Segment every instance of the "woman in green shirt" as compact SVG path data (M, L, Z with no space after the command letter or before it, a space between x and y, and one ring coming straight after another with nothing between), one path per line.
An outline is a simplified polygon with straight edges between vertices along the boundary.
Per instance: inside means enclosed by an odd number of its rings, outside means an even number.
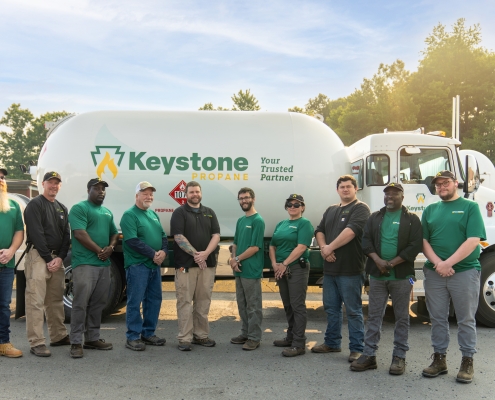
M270 243L269 253L275 277L278 282L279 290L286 314L288 325L286 338L274 341L274 345L278 347L288 347L282 351L282 356L291 357L301 355L305 353L307 314L305 302L309 275L309 247L312 241L314 229L309 220L302 217L305 209L304 197L298 194L291 194L285 203L285 207L290 217L277 224Z

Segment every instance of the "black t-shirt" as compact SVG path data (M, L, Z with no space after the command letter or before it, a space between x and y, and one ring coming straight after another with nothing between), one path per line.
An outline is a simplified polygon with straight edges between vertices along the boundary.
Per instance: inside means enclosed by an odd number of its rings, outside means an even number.
M171 226L170 231L172 236L182 234L197 251L203 251L207 248L213 234L220 234L220 227L216 215L212 209L201 205L196 209L192 208L187 203L174 210L171 219ZM199 267L194 261L194 257L183 251L174 240L174 260L175 268L186 267ZM213 251L209 256L206 261L208 267L215 267L217 264L217 251Z
M319 232L324 233L326 244L332 243L345 228L349 228L355 233L355 237L347 244L335 250L336 262L324 262L324 274L334 276L347 276L360 274L364 269L365 256L362 250L361 243L364 226L371 213L368 205L355 199L352 203L342 207L338 204L332 205L326 210L320 223L315 230L315 235Z

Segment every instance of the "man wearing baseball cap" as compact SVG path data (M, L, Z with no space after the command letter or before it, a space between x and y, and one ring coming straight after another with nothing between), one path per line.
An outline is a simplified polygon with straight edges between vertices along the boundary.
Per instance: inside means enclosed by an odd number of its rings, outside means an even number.
M417 215L411 213L402 204L404 197L404 191L401 184L392 182L387 185L384 190L384 201L385 207L376 212L372 213L365 226L362 242L363 253L367 255L366 271L370 276L370 283L368 317L367 329L364 340L364 347L363 354L351 364L350 369L354 371L361 371L377 368L376 353L380 339L382 323L389 296L391 297L395 316L394 345L393 355L389 373L393 375L402 375L405 370L405 361L406 353L409 349L408 343L409 327L409 306L411 286L414 282L414 260L422 248L422 238L421 223Z
M426 303L431 319L431 340L434 351L432 364L423 370L423 376L432 378L448 373L446 354L449 343L449 305L452 298L458 326L458 341L462 356L461 364L456 380L462 383L470 383L474 375L473 356L476 351L476 327L475 314L477 310L479 298L481 265L479 261L480 251L479 241L486 239L484 223L477 203L459 196L458 191L458 182L451 171L443 170L438 173L432 181L441 200L426 207L422 215L423 251L427 259L424 266Z
M147 345L163 346L167 341L163 338L156 337L155 332L162 300L161 271L160 267L168 253L168 241L157 214L150 209L156 189L151 183L144 181L137 184L135 192L135 205L123 213L120 223L123 236L124 261L127 283L127 307L126 320L127 330L125 347L135 351L144 351ZM140 312L141 303L143 312L142 317Z
M108 183L98 178L93 178L87 184L88 199L74 205L70 210L69 217L72 233L72 276L74 292L74 296L72 304L70 340L71 344L70 357L75 358L83 358L83 349L111 350L113 345L100 338L100 328L102 312L106 304L110 285L110 259L118 238L118 231L115 225L111 211L102 205L106 195L106 190Z
M1 167L0 172L0 225L2 229L0 236L0 356L5 356L11 358L21 357L24 354L10 343L10 307L14 277L15 263L15 253L22 244L24 237L24 226L22 218L22 214L19 206L16 202L8 198L6 178L7 171Z
M29 202L24 212L27 237L26 243L30 249L27 253L25 263L26 289L25 293L26 323L27 336L31 346L30 353L40 357L47 357L52 354L46 347L43 327L45 315L51 342L49 346L57 346L70 345L70 340L64 322L64 313L63 296L65 285L65 276L63 262L67 255L70 244L70 234L67 208L55 199L61 187L62 179L58 172L52 171L44 174L42 185L44 192Z

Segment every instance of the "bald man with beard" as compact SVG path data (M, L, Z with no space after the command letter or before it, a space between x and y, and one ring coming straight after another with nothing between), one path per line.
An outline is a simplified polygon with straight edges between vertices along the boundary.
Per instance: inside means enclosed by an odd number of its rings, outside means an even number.
M0 232L0 356L4 356L10 358L17 358L23 355L22 351L15 348L10 342L10 306L12 295L12 290L14 277L15 263L14 255L23 242L24 236L24 226L21 211L18 204L8 198L6 178L7 174L7 170L0 168L0 225L2 228Z

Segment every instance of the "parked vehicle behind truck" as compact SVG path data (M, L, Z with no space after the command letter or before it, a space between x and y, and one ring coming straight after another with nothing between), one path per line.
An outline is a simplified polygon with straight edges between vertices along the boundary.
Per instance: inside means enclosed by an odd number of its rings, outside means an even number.
M61 174L64 183L57 198L69 208L86 197L85 187L88 179L97 176L109 182L105 204L114 214L117 225L123 212L134 202L134 188L137 182L147 179L157 188L153 208L159 215L165 231L169 232L170 217L174 209L185 202L184 188L187 181L196 180L201 184L205 203L215 208L221 227L222 242L226 247L231 243L240 210L236 199L238 190L246 185L256 192L258 212L265 218L265 252L276 224L285 214L281 206L289 193L302 193L306 201L305 217L316 227L327 205L339 202L334 185L340 175L353 173L359 184L358 197L370 205L373 212L383 206L383 187L390 182L401 182L405 189L404 205L420 216L426 205L439 200L430 181L439 170L448 169L454 172L462 188L466 179L459 153L460 142L455 139L425 134L420 131L371 134L346 149L338 136L327 126L316 119L296 113L229 112L225 113L200 111L196 112L102 111L68 117L51 128L40 154L37 167L30 167L30 173L39 183L44 173L53 169ZM485 214L484 218L488 239L482 245L484 249L481 259L483 270L478 320L489 326L495 326L495 301L493 285L495 274L495 219ZM479 176L475 156L469 155L468 181L465 185L466 196L479 203L482 210L495 199L495 190L479 185ZM118 248L112 259L112 285L107 312L125 296L122 249ZM310 284L317 284L322 276L322 260L318 249L312 249ZM265 257L265 277L271 274L269 259ZM70 303L70 279L68 279L65 302ZM422 275L420 257L417 263L419 279ZM423 293L419 284L414 293L420 297ZM169 266L173 268L173 252L170 252Z

